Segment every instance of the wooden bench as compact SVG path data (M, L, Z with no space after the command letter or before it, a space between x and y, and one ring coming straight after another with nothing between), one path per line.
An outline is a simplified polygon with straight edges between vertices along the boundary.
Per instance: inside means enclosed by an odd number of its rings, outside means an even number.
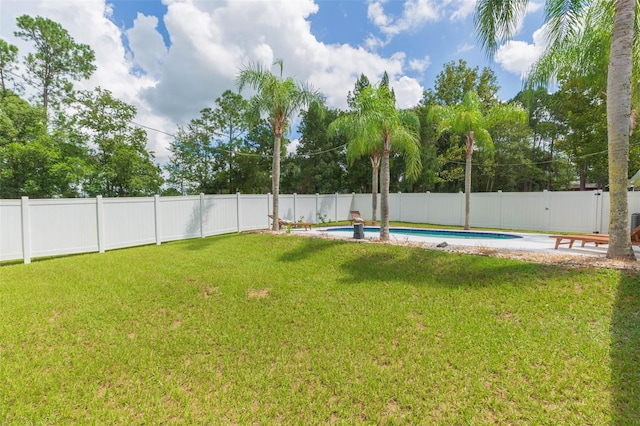
M555 239L555 249L558 249L559 246L563 244L567 244L571 249L576 241L581 241L581 247L584 247L586 243L594 243L596 247L602 244L609 244L609 234L577 234L575 235L550 235L549 237ZM632 245L640 246L640 225L631 232L630 236Z
M306 230L310 230L313 224L310 222L297 222L285 220L278 218L279 229L280 228L285 228L288 226L290 226L294 228L299 228L303 227ZM268 217L273 220L274 216L270 214Z
M560 245L564 244L568 244L571 249L576 241L581 241L581 247L584 247L586 243L594 243L596 247L602 244L609 244L609 239L608 235L598 234L587 234L585 235L550 235L549 238L555 238L555 249L558 249Z

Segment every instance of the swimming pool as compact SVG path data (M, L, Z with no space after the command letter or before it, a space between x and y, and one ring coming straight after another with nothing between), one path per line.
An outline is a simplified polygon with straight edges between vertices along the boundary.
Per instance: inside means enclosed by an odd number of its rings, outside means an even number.
M390 234L397 235L435 237L442 237L460 239L480 239L503 240L519 239L523 237L518 235L494 232L474 231L452 230L432 229L391 227L389 229ZM328 228L323 231L327 232L353 232L353 227L347 226L345 227L338 227ZM364 227L365 234L379 234L381 228L377 227Z

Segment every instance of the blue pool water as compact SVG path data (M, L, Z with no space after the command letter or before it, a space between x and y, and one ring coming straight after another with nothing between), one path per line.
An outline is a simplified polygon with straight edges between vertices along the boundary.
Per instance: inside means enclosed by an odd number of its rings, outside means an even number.
M499 239L503 240L508 239L514 239L523 238L520 236L511 234L477 231L468 231L425 229L411 228L390 228L389 230L390 234L401 235L407 235L431 237L441 237L465 239ZM337 227L325 229L328 232L353 232L353 227L349 226L345 227ZM379 234L381 228L377 227L364 227L365 234Z

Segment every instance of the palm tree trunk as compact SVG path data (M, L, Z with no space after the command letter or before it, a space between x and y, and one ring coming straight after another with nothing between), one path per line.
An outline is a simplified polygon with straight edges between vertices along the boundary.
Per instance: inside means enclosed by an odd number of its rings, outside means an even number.
M390 175L390 167L389 163L390 149L390 145L387 138L385 141L381 163L381 214L380 237L380 241L389 241L389 197Z
M377 211L378 189L378 182L380 166L380 156L376 155L371 157L372 171L372 223L375 224L377 219Z
M607 253L607 258L636 260L631 244L630 237L627 194L628 180L628 167L631 102L632 50L636 0L616 0L614 26L611 45L608 72L607 95L607 110L610 200L610 217L609 226L610 242Z
M278 220L279 216L279 191L280 169L280 158L281 136L276 134L274 137L274 145L272 169L272 183L273 205L273 214L274 218L272 226L272 231L279 231L279 224Z
M469 231L470 227L470 203L471 181L471 176L472 160L474 132L470 130L467 134L466 149L465 179L465 220L464 229Z

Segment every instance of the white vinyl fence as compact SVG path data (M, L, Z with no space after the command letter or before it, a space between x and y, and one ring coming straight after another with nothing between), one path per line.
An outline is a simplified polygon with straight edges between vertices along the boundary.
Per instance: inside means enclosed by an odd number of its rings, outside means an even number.
M593 191L505 193L499 191L494 193L471 193L470 214L471 226L502 229L532 230L547 232L558 232L607 233L609 217L609 192ZM396 221L463 226L465 212L464 193L398 193L390 195L390 219ZM352 210L358 210L366 218L372 218L372 194L353 194ZM640 214L640 192L628 192L629 215ZM378 197L378 208L377 219L380 219L380 200Z
M185 239L268 228L272 204L272 195L252 195L235 194L174 197L118 198L56 199L40 199L0 200L0 261L23 259L24 263L30 263L30 258L90 252L102 252L113 249ZM481 227L558 232L607 232L609 213L609 194L605 192L546 192L539 193L478 193L471 196L471 227ZM280 217L289 220L302 220L316 223L349 219L350 210L359 210L365 219L372 217L371 194L350 194L280 195L279 204ZM399 193L390 195L390 220L397 221L451 225L464 225L464 194ZM629 192L629 213L640 213L640 192Z
M30 258L90 252L102 252L113 249L185 239L268 228L271 223L267 215L271 213L272 195L204 195L199 196L127 198L45 199L0 200L0 261L23 259L25 263L30 263ZM280 216L285 219L298 220L303 215L306 221L319 222L318 213L326 222L346 218L353 198L352 194L340 195L294 195L280 195Z

